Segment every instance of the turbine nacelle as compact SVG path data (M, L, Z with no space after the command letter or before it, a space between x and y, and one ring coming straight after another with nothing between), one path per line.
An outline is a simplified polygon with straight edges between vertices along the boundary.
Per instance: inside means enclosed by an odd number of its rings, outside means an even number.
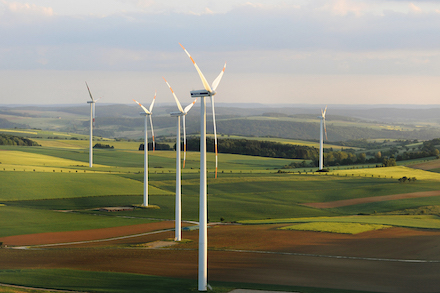
M179 117L184 116L188 113L182 112L178 111L180 112L170 112L170 116L173 117Z
M192 98L193 97L202 97L213 96L217 93L214 91L210 92L206 90L195 90L190 92Z
M147 139L147 116L149 116L151 129L152 134L153 148L153 153L155 150L155 140L153 124L152 119L152 113L156 97L157 92L155 90L155 94L149 108L148 109L142 105L142 104L137 101L133 99L134 102L140 106L143 110L144 111L139 113L140 115L145 117L145 142Z

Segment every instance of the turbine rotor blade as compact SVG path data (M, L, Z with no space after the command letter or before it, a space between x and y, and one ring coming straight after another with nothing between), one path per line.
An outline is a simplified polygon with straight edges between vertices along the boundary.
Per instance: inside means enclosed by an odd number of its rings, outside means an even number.
M149 115L150 121L151 130L152 134L152 143L153 153L155 150L155 139L153 125L152 119L152 115Z
M137 101L133 99L133 101L139 105L144 111L146 114L152 114L147 110L149 109L147 109L141 104Z
M213 91L209 85L209 84L201 71L194 60L189 53L183 46L183 45L179 43L179 45L180 45L191 60L193 63L200 77L204 87L208 92L212 92Z
M193 102L184 108L184 113L187 114L189 110L193 107L197 100L197 97Z
M213 122L214 135L215 149L215 178L217 178L218 162L218 156L217 139L216 122L215 117L214 100L215 99L211 96L210 95L212 108Z
M323 114L324 119L326 114L327 108L327 104L326 106L323 113Z
M163 78L171 91L175 99L177 106L180 112L181 110L182 114L184 111L177 97L169 84L165 78L163 76Z
M226 66L226 62L225 64L222 71L221 72L217 78L213 81L212 86L212 88L215 92L221 80L224 73Z
M88 82L85 82L89 93L90 97L92 100L93 103L94 101L94 100L92 96L91 92L87 83Z
M186 156L186 123L185 114L182 118L183 122L183 133L184 137L183 141L184 145L184 153L183 164L183 168L185 168ZM177 149L177 146L176 147ZM179 147L180 149L180 146Z
M153 108L155 101L157 92L155 90L155 93L152 103L151 103L149 108L149 112L152 113Z

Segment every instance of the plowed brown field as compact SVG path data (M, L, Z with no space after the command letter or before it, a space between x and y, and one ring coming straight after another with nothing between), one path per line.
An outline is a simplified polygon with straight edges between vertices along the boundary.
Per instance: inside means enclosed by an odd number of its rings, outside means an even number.
M221 225L208 228L208 248L209 280L292 285L387 292L438 292L440 287L440 232L397 228L374 231L354 235L278 230L281 225ZM87 270L125 272L197 279L197 249L198 231L183 232L183 237L194 241L187 243L183 243L164 249L146 249L130 247L126 244L144 243L173 237L173 231L113 241L24 250L0 249L0 269L25 268L67 268ZM165 222L127 227L105 229L105 238L124 235L127 231L141 233L158 229L169 228L172 222ZM57 233L51 238L61 242L69 242L89 239L97 232L84 231L72 233ZM31 241L23 235L21 243L19 237L7 237L0 240L7 244L26 245ZM33 241L41 245L46 241Z

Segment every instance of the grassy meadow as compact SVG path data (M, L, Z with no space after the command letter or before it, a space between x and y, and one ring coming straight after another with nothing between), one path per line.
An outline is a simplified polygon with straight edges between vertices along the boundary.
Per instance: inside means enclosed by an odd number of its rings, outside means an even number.
M110 142L116 149L95 149L94 154L94 168L88 168L88 150L81 145L87 141L75 140L56 140L44 139L48 142L39 147L0 146L0 175L4 184L0 185L1 221L20 216L20 221L12 221L9 227L0 230L0 237L13 234L55 231L84 229L82 225L70 225L72 216L86 219L88 229L114 225L128 225L152 219L172 219L174 215L175 171L175 151L149 151L149 203L160 207L160 209L138 209L111 214L97 210L101 207L116 206L131 206L142 202L143 184L143 152L137 150L138 142ZM336 170L326 173L309 172L277 173L278 169L293 160L225 154L219 154L219 178L214 178L214 154L208 154L208 216L210 221L237 221L286 218L329 217L390 212L402 209L415 208L425 205L440 206L440 197L396 200L329 209L320 209L304 206L303 203L322 202L423 191L439 190L440 174L401 166L394 167ZM198 221L199 181L199 153L187 152L186 168L182 170L183 220ZM402 184L396 180L402 176L417 177L417 182ZM56 224L52 229L41 215L47 213ZM106 215L104 222L88 220L97 215ZM75 214L57 212L61 210L74 210ZM70 144L62 148L60 142ZM122 219L129 216L132 220Z

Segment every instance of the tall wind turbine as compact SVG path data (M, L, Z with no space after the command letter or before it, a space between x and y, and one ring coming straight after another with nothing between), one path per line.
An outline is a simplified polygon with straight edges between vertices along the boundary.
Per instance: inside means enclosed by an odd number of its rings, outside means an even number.
M185 117L188 112L193 106L196 103L197 99L183 109L177 97L168 82L164 79L172 93L175 99L179 112L172 112L169 114L173 117L177 117L176 145L176 187L175 220L175 241L181 241L181 162L180 155L181 151L180 146L180 126L181 128L180 119L182 116L183 120L184 144L186 144L186 136L185 121ZM184 149L184 155L186 150Z
M190 92L192 97L201 97L201 120L200 127L201 125L200 148L200 189L199 212L199 260L198 283L198 291L207 291L208 284L207 283L207 177L206 154L206 102L205 97L210 97L213 111L215 141L217 144L215 125L214 101L213 97L216 93L217 88L225 71L226 63L218 77L213 82L211 88L206 79L194 60L185 48L179 43L180 45L193 63L200 77L204 87L204 90L196 90ZM216 155L216 171L217 169L217 145L215 145Z
M325 132L325 136L327 140L327 134L326 129L325 118L327 107L327 105L324 110L324 112L321 108L321 116L318 116L319 119L320 117L320 141L319 160L319 170L322 170L323 168L323 142L324 138L323 136L323 132Z
M144 183L143 198L143 202L142 206L146 207L147 205L148 207L148 133L147 129L148 115L150 118L150 124L152 132L153 142L153 146L154 144L154 136L152 120L151 115L152 117L152 112L156 97L156 91L152 102L150 105L149 109L146 108L141 104L137 101L133 99L133 101L137 103L143 110L145 112L141 112L140 115L145 116L144 129Z
M86 81L86 85L91 99L91 101L86 102L90 104L90 132L89 155L89 166L90 168L93 167L93 129L95 121L95 104L100 98L96 100L94 100L88 85Z

